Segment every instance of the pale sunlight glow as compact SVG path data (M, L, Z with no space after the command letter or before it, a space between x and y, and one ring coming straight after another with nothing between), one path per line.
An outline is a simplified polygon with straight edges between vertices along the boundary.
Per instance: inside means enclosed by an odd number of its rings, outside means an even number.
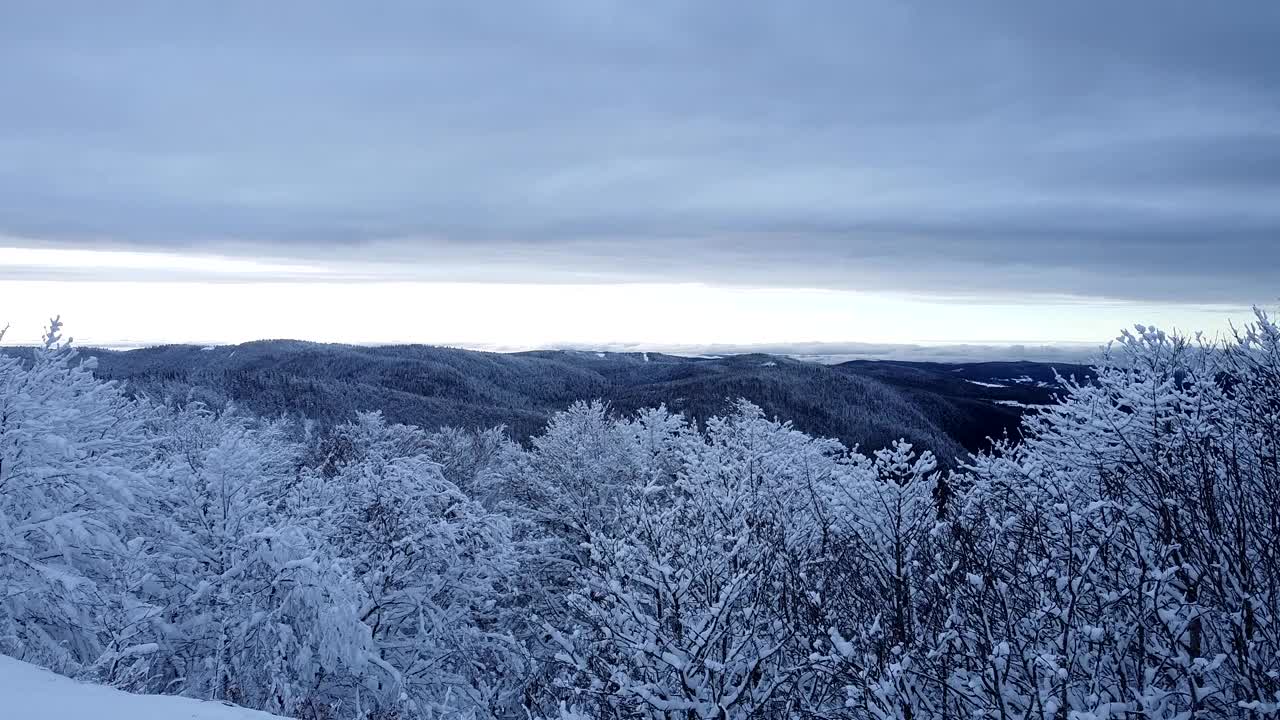
M211 344L277 338L354 343L427 343L503 349L618 343L656 346L809 342L865 342L918 344L1104 342L1135 321L1186 330L1221 331L1229 319L1244 319L1245 310L1118 303L956 302L930 298L827 290L739 288L686 284L575 285L401 282L171 282L0 280L0 325L12 324L6 344L35 342L49 317L61 314L69 333L83 344L141 345L184 342Z
M175 253L78 249L15 247L0 247L0 269L29 268L95 270L130 270L192 272L239 275L266 275L295 274L320 275L326 272L324 268L308 265L209 255L188 255Z

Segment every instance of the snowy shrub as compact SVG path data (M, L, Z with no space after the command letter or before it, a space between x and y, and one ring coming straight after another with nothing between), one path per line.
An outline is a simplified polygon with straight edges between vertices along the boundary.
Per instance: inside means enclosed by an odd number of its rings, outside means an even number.
M149 455L143 430L151 409L123 398L113 385L94 379L92 359L82 359L60 336L61 324L55 318L28 366L13 356L0 355L0 652L70 673L92 664L109 645L105 614L121 607L118 562L128 551L124 531L133 510L134 491Z

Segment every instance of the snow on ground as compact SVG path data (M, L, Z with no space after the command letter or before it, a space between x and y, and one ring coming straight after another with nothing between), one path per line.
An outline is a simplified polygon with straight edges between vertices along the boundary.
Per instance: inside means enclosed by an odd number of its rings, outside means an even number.
M1028 404L1012 400L995 400L994 402L997 404L1028 409L1036 409L1045 407L1049 407L1047 405L1037 404Z
M0 717L15 720L281 720L278 716L217 702L170 696L130 694L104 686L82 683L10 657L0 656Z
M979 381L975 380L967 379L966 382L976 385L984 387L993 388L1002 388L1007 386L1002 384Z

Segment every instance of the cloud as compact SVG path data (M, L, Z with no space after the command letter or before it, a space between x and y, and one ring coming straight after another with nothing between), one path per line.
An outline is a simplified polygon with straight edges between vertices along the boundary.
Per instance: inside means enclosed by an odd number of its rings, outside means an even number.
M566 1L477 7L448 3L224 3L209 9L159 2L10 9L0 33L0 231L24 245L252 256L360 268L359 276L533 282L664 281L986 295L1047 294L1236 304L1274 300L1280 244L1280 5L1245 0L1226 8L1191 2L1073 3L729 2Z

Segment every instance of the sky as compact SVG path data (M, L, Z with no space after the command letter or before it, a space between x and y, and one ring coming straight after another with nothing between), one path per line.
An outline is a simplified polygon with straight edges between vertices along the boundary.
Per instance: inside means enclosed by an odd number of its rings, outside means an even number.
M50 3L14 0L0 10L0 321L13 324L5 342L30 342L48 316L61 314L72 334L96 343L228 342L275 336L346 342L436 342L478 347L736 345L823 343L1007 344L1102 343L1133 322L1214 332L1280 300L1280 3L1267 1L975 2L560 0L461 3L397 2Z

